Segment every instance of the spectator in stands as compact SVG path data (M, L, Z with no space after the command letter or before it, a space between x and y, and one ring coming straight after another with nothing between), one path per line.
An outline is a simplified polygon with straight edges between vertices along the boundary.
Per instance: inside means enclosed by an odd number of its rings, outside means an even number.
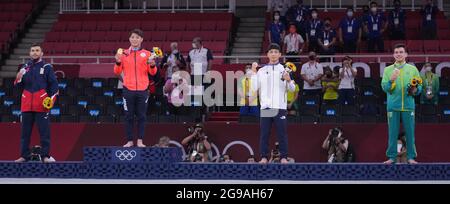
M423 80L423 85L424 89L422 93L421 94L421 101L420 99L421 104L432 104L437 105L439 100L438 98L439 94L439 86L440 88L439 81L439 76L438 76L434 73L433 72L432 67L430 63L425 63L421 71L421 77Z
M284 53L286 56L297 57L295 58L289 58L286 60L292 62L296 62L300 59L298 58L297 58L304 49L305 43L304 45L304 40L302 36L296 32L297 27L293 24L289 24L289 34L284 37Z
M278 12L280 16L279 21L286 25L287 21L286 16L286 14L290 6L291 5L290 0L269 0L268 7L269 10L267 11L271 12L272 16L274 16L276 12Z
M170 52L165 54L161 62L161 68L166 67L168 68L163 71L165 71L165 75L164 78L166 79L171 78L173 71L173 67L177 66L178 68L181 67L186 67L186 63L182 54L179 52L178 47L178 43L176 42L172 42L170 45L171 50Z
M431 0L426 0L426 4L423 7L421 11L422 17L422 36L424 40L433 40L437 39L437 27L436 18L439 11L437 7L438 6L433 5L433 1Z
M159 140L158 144L155 144L154 147L166 148L169 147L170 142L170 138L167 136L163 136L159 138Z
M203 47L201 37L197 37L193 39L192 45L193 49L189 52L187 59L187 64L188 62L189 69L192 75L199 75L199 72L202 76L204 74L211 69L213 57L211 50L207 48ZM194 67L196 63L201 63L201 70L197 71L193 69L196 67Z
M256 161L254 157L254 155L250 155L248 159L247 158L247 163L256 163Z
M411 79L416 78L420 78L419 72L415 66L406 63L406 59L408 55L405 45L400 44L395 46L394 53L395 63L385 68L381 84L383 90L387 95L387 117L389 133L388 146L386 153L388 160L383 163L388 164L392 164L396 162L397 152L396 148L400 122L401 119L406 134L407 148L407 155L408 163L413 164L418 163L415 159L417 155L414 138L415 120L414 121L415 103L414 97L420 94L422 90L422 84L417 84L417 86L410 86Z
M223 155L219 158L219 162L222 163L234 163L234 162L229 155L225 154Z
M395 0L394 3L394 8L393 10L389 12L388 20L389 24L390 38L392 40L405 40L405 23L406 13L401 7L401 1L399 0Z
M252 75L252 86L255 91L259 91L260 95L261 112L260 116L260 147L261 159L260 163L267 163L269 154L268 144L272 126L275 125L277 132L278 140L280 143L280 147L281 163L287 163L288 147L287 122L287 98L286 94L288 90L294 91L295 87L295 82L290 78L290 74L286 72L284 66L280 64L279 60L281 56L281 48L276 44L271 44L267 50L267 55L270 63L259 69L257 73ZM252 69L256 69L258 65L256 62L252 64Z
M323 26L321 21L318 16L318 10L316 9L312 9L311 12L311 18L308 22L306 28L307 30L306 39L308 46L308 51L320 52L319 51L319 45L317 40L318 38L317 37L322 30L322 28Z
M361 28L361 21L360 21L354 17L354 11L353 7L348 7L346 11L346 17L344 17L341 21L339 25L339 37L340 41L343 45L343 52L346 53L355 53L357 52L357 48L360 44L362 35Z
M355 85L354 81L357 75L357 69L352 66L352 58L348 56L346 56L343 61L343 67L339 69L339 77L340 81L338 89L339 89L339 94L338 92L339 100L339 104L343 105L347 104L348 105L354 105L355 95Z
M370 9L368 5L363 5L362 8L362 15L358 17L357 18L361 25L361 39L362 41L366 41L367 39L367 33L366 33L364 25L365 21L370 14Z
M343 131L339 128L334 128L329 130L329 134L328 135L323 142L322 147L323 149L327 150L328 156L328 160L326 160L330 163L334 163L349 162L353 161L352 155L346 154L348 153L349 141L344 137L343 136Z
M379 12L377 6L378 8L377 3L373 1L373 2L370 3L371 8L370 9L370 14L365 18L364 23L364 29L367 34L368 46L368 51L371 52L383 52L384 50L384 46L383 35L385 31L387 28L387 23L383 13Z
M405 132L400 132L400 133L397 140L397 153L396 162L399 163L407 163L407 159L406 155L407 155L406 145L406 141Z
M188 136L182 140L181 144L187 146L187 152L189 156L189 161L194 162L206 162L210 161L211 145L205 133L203 124L201 123L200 123L195 125L191 130L190 128L189 136Z
M260 113L258 105L258 92L254 90L251 86L252 86L252 75L257 73L257 71L255 67L252 71L252 67L251 64L247 64L245 68L245 75L240 79L238 85L237 83L238 89L237 89L240 99L240 114L241 116L248 115L258 117L260 116Z
M287 13L288 22L291 23L295 23L295 24L297 28L297 32L301 35L303 39L306 39L306 24L307 18L309 15L309 9L303 5L303 0L296 0L297 4L290 7Z
M336 102L338 98L338 91L339 81L338 74L335 74L329 66L323 67L324 75L322 78L323 103L326 104L336 104Z
M44 52L39 44L32 44L29 51L30 60L22 66L15 79L14 84L19 90L23 90L21 96L21 137L20 148L21 156L14 162L25 162L30 160L31 152L29 146L33 127L35 122L37 124L39 131L41 146L40 157L44 163L53 162L49 154L50 150L50 123L49 112L53 105L59 92L58 89L58 83L52 65L43 61L42 57Z
M167 106L166 115L178 115L179 113L179 108L182 103L183 105L184 99L182 90L186 87L187 87L186 81L180 76L180 74L178 66L174 66L173 69L173 73L170 78L166 80L165 84L163 88L163 92L167 99ZM180 88L179 92L173 93L173 92L177 87L181 87Z
M287 105L288 115L293 115L295 116L299 110L298 99L300 89L298 84L295 84L295 90L293 91L288 91L287 96Z
M273 21L270 26L268 32L269 39L269 43L275 43L281 46L282 46L282 39L284 39L285 31L285 26L280 20L280 12L276 11L275 13L274 11Z
M332 27L330 18L326 18L324 22L324 27L323 31L319 34L318 39L318 43L321 49L320 55L334 55L335 53L336 36L336 32L335 31Z
M119 75L123 74L123 88L124 108L126 116L125 122L127 142L123 147L129 147L133 146L133 136L134 116L136 115L138 122L138 134L137 147L145 147L143 141L145 130L146 115L147 109L147 104L149 96L149 75L156 75L157 71L156 63L150 52L141 47L144 33L139 29L135 29L130 32L129 40L131 45L127 50L120 50L120 48L115 56L116 62L114 68L114 74Z
M301 76L304 82L303 90L304 89L303 95L309 95L311 96L320 94L322 89L321 83L321 79L323 75L323 68L321 64L317 62L317 57L315 52L309 52L309 61L303 64L301 70Z

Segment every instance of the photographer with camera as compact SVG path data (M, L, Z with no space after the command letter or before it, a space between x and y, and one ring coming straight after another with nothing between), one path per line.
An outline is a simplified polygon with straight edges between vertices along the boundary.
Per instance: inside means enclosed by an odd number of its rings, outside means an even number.
M210 161L210 157L211 145L209 141L208 142L207 137L205 134L204 128L202 123L198 123L193 127L188 128L189 133L190 135L183 139L181 143L183 145L187 145L188 160L192 162L206 162Z
M322 145L323 149L327 150L328 154L328 163L350 162L353 161L353 156L354 156L349 149L349 143L347 139L342 136L343 132L341 128L334 128L329 130L329 133Z

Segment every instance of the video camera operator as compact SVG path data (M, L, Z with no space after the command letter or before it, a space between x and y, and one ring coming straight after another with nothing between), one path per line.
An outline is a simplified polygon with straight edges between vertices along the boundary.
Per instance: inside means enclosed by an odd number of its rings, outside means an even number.
M206 162L210 161L210 157L211 145L209 141L208 142L208 138L205 134L203 124L199 123L192 127L188 128L188 129L190 135L183 139L181 143L183 145L187 145L188 160L192 162Z
M343 133L342 129L337 127L329 130L329 133L322 145L323 149L327 150L328 156L328 163L350 162L354 160L353 158L354 156L352 151L349 151L349 144L348 139L347 139L341 135L343 135Z

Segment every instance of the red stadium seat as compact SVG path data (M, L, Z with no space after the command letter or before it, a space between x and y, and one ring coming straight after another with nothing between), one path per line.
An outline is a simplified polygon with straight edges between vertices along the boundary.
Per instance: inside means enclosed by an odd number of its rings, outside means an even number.
M211 32L202 32L201 31L200 36L203 41L213 41L214 39L214 32L210 31Z
M125 21L119 21L117 22L113 22L111 25L111 30L114 31L125 31L127 27L127 22Z
M72 21L74 22L70 22L67 26L67 31L80 31L82 28L82 22L80 21Z
M201 30L201 25L200 21L192 21L186 24L186 30L189 31L197 31Z
M179 42L178 44L178 48L183 55L186 55L192 48L192 42L188 41L190 42Z
M85 54L90 55L97 55L99 50L99 43L89 42L81 44L83 45Z
M60 40L62 42L70 42L74 41L76 37L76 33L74 32L62 32L64 33L60 33L59 41Z
M52 31L57 32L62 32L66 31L67 23L65 22L58 22L55 24L54 25L52 29Z
M11 22L15 22L19 23L23 22L27 15L26 13L22 13L22 12L17 13L15 12L16 13L11 13L10 20Z
M172 42L176 41L180 41L182 38L183 32L168 32L166 36L166 40Z
M411 30L417 30L419 29L420 21L418 20L411 19L407 19L405 23L405 28Z
M199 36L199 32L195 31L185 31L187 32L183 32L182 39L182 41L189 41L191 42L194 38Z
M423 48L424 42L421 40L411 40L407 41L407 48L408 46L409 53L416 54L423 54Z
M216 41L228 41L228 32L226 31L214 31L216 32L212 32L213 40Z
M450 40L450 29L445 29L440 30L437 32L438 36L439 39L442 40Z
M439 41L437 40L427 40L429 41L425 41L424 46L424 50L426 54L436 54L440 53L439 46Z
M122 31L121 34L121 42L129 42L130 33L128 32ZM144 33L144 39L146 39L146 35Z
M86 21L84 22L83 22L82 26L82 30L85 31L96 31L97 29L97 22L95 21Z
M119 47L116 46L116 43L112 42L106 42L104 43L100 43L99 53L105 55L109 55L113 56L116 52ZM126 47L121 47L124 48Z
M211 21L205 20L201 22L201 30L204 31L212 31L216 30L216 21Z
M449 21L445 19L437 19L436 22L437 20L437 24L438 30L445 29L450 29L449 25Z
M121 32L119 31L110 31L112 32L107 32L105 38L106 41L111 42L117 42L121 41Z
M111 22L109 21L98 21L97 24L97 31L110 31L111 29Z
M448 53L450 53L450 40L440 40L439 43L441 52Z
M169 21L160 21L156 23L155 29L158 31L170 31L171 26L171 22Z
M141 29L145 32L154 31L155 29L155 22L153 21L143 21L141 24Z
M174 31L184 31L186 27L186 22L184 21L172 21L171 26L171 30Z
M140 29L144 30L145 31L142 27L141 29L141 23L140 21L133 21L129 22L128 20L126 27L126 31L128 32L134 29ZM145 35L145 33L143 34ZM147 36L143 36L145 37Z
M60 42L62 43L58 43L57 46L55 46L53 50L53 54L58 55L66 55L68 52L70 48L70 43L68 42Z
M84 48L81 43L72 43L70 46L70 48L68 52L68 54L74 55L75 54L80 54L80 55L84 53Z
M91 32L91 36L90 38L92 42L101 42L105 41L105 37L107 32L103 31L99 31L95 32Z
M90 40L90 32L88 31L78 31L80 32L76 32L76 41L79 42L90 42L91 38Z
M14 22L5 22L4 24L3 22L2 30L0 31L7 32L15 32L18 28L18 23Z
M160 32L156 31L158 32L153 32L151 33L151 37L152 41L165 41L166 36L165 32Z

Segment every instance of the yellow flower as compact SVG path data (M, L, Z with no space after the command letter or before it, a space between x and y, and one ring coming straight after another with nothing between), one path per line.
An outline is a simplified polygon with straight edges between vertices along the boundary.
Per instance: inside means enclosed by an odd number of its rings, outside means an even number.
M51 109L53 106L53 102L51 98L50 97L46 97L43 101L43 104L44 108L49 109Z
M158 47L153 47L153 52L156 57L162 57L163 55L163 54L162 50Z
M297 69L295 64L290 62L286 62L288 63L285 63L285 67L289 69L293 72L296 72L296 68Z

